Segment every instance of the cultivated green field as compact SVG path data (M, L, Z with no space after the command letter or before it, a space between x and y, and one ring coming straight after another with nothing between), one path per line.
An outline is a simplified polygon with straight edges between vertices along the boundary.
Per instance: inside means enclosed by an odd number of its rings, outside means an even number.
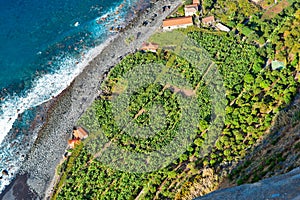
M299 10L282 24L277 23L276 34L272 36L271 43L260 47L249 38L245 40L242 35L225 34L193 28L181 31L185 37L192 39L195 43L199 58L187 51L183 51L178 55L179 38L170 37L170 33L158 33L149 40L159 43L161 48L155 53L149 52L144 53L140 52L126 56L118 65L113 68L108 77L101 87L102 93L87 112L83 115L78 124L88 129L91 133L86 142L76 148L74 153L65 163L68 167L61 167L62 179L53 198L60 199L187 199L212 191L222 179L221 166L228 166L243 159L251 150L268 132L277 113L289 104L296 93L300 83L296 78L299 67L299 54L297 44L288 44L289 37L300 38L295 31L299 26ZM107 158L101 154L113 144L117 146L123 151L147 154L164 148L181 133L180 125L186 125L182 117L185 113L180 95L186 99L192 99L199 109L196 113L192 112L191 119L197 119L196 126L192 126L185 129L192 137L191 142L177 158L165 166L160 167L161 163L157 162L158 168L154 171L142 172L151 161L139 162L139 166L134 165L134 162L121 160L123 155L106 154ZM212 99L210 86L215 80L217 91L223 91L218 86L220 80L224 89L224 101L219 102L220 106L224 105L223 111L226 115L217 139L214 143L208 154L203 154L203 146L210 135L208 134L215 116L214 109L218 107ZM285 57L285 68L278 70L271 70L270 66L266 66L266 62L269 58L273 58ZM130 87L135 89L130 92L129 103L115 108L115 97L122 94ZM150 126L151 137L134 136L131 127L137 128L140 126ZM169 77L169 70L173 71L180 80L186 80L186 85L182 83L176 86L176 80ZM277 34L284 33L284 27L290 30L284 42L275 38ZM221 79L214 78L213 74L206 73L211 67L215 67L220 75ZM156 73L155 68L150 66L163 66L159 76L150 76ZM280 53L276 51L282 43L286 46L287 51ZM263 39L267 39L266 33L272 32L262 28L263 32L258 32ZM106 162L114 159L125 165L115 165ZM201 60L200 68L193 63L193 59ZM147 84L138 85L139 81L148 80ZM238 184L242 183L250 177L238 180ZM258 174L252 181L257 181L261 178ZM260 27L266 27L265 22L261 21ZM140 74L138 69L144 69L144 73ZM276 26L276 21L272 21L271 26ZM300 4L293 4L294 7L298 8ZM177 87L184 85L180 91ZM155 113L156 118L150 117ZM283 19L279 15L277 20Z

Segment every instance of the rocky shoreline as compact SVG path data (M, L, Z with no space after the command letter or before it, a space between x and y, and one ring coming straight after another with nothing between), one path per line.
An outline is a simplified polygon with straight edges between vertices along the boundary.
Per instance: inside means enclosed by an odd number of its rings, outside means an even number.
M92 103L95 98L99 95L99 87L101 83L105 78L110 69L119 62L125 56L136 51L160 26L163 19L173 11L181 4L181 0L162 0L151 3L151 7L142 12L122 31L88 64L80 75L76 77L69 87L64 90L60 95L56 97L47 113L47 117L46 122L40 131L39 136L31 150L20 171L14 180L0 196L1 199L23 199L22 195L27 194L33 199L48 199L52 189L51 183L54 177L57 165L59 164L66 149L68 140L72 132L73 127L79 118ZM171 5L170 9L163 12L162 6ZM146 25L142 23L146 20L150 21ZM20 184L24 185L20 189Z

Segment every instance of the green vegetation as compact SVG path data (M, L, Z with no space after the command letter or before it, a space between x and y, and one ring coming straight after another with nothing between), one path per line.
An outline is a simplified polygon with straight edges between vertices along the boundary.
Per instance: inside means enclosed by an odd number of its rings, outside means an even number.
M52 197L52 199L56 199L63 186L67 180L69 174L73 172L76 167L76 165L74 165L75 161L77 165L78 159L77 161L78 156L84 155L83 154L81 150L83 149L83 145L81 142L81 144L76 146L76 148L72 150L72 153L70 157L68 157L67 161L63 162L61 166L59 166L57 170L57 174L60 175L61 172L62 174L60 177L59 183L57 184L55 188L54 188L56 192ZM65 168L65 172L64 170Z
M255 52L253 46L242 43L237 43L230 37L222 37L204 34L192 33L191 35L215 57L217 63L219 63L221 73L224 75L224 83L227 89L228 105L226 109L226 114L225 127L222 135L216 144L216 149L213 154L215 158L211 158L215 164L218 160L222 161L226 160L230 161L237 157L244 157L247 148L256 142L256 140L262 136L271 124L272 119L281 107L282 108L290 102L292 96L296 93L297 83L294 78L295 72L295 68L289 64L285 69L278 71L273 71L266 68L262 70L263 62L263 58ZM211 44L224 44L222 45L215 45L210 50ZM233 52L240 52L236 54ZM235 55L239 57L234 58ZM231 73L233 71L236 73Z
M212 14L214 15L224 23L228 24L229 26L233 27L237 24L243 22L244 19L249 17L259 11L259 7L249 1L239 0L233 0L229 1L225 0L220 0L216 1L212 0L203 0L203 7L206 15L207 13Z
M198 93L197 98L202 111L202 124L197 131L197 136L192 146L177 160L168 166L156 172L140 174L117 171L105 165L96 159L84 149L75 161L72 168L65 172L68 177L56 199L72 198L83 199L111 198L130 199L138 196L142 199L165 198L183 198L189 194L190 189L197 180L201 179L201 170L205 164L217 170L220 163L241 159L245 156L247 149L251 148L256 142L269 128L274 116L279 110L290 102L296 91L297 83L294 79L295 69L291 64L279 71L273 71L268 68L263 68L266 60L262 55L264 50L258 53L255 47L240 40L234 36L226 35L218 35L195 31L187 34L205 48L214 60L223 76L228 104L226 108L226 119L222 134L218 140L215 147L210 155L204 158L199 153L199 147L204 139L210 113L209 100L206 92ZM174 68L180 73L184 75L193 87L197 86L201 79L193 70L193 66L185 60L166 51L160 50L156 53L138 53L128 56L110 72L108 80L102 86L104 93L99 99L95 101L93 106L97 113L97 120L101 125L107 137L123 148L131 151L144 152L160 148L169 142L176 132L176 123L180 118L180 111L174 93L169 90L164 90L163 86L152 84L140 89L132 99L128 112L132 119L141 124L149 122L149 108L159 101L166 110L168 124L163 131L158 132L153 138L144 140L133 138L118 128L112 118L111 98L112 94L122 92L122 89L116 87L119 78L129 70L142 63L160 63ZM80 123L88 124L84 115ZM136 116L141 110L145 111L137 117ZM201 84L205 92L205 86Z
M240 33L242 35L246 36L249 42L254 42L260 45L266 44L268 48L266 57L283 61L290 62L299 54L300 48L300 29L299 31L300 23L300 2L293 0L283 0L269 9L264 10L249 1L236 0L228 2L229 1L217 1L205 0L203 6L207 13L215 15L219 19L227 25L237 29ZM268 1L264 1L263 4L268 3Z
M173 14L173 17L178 17L185 16L184 5L180 6L175 14Z
M300 13L299 9L300 7L300 3L296 1L290 5L277 15L270 19L263 19L262 13L258 13L253 16L246 25L247 27L255 32L253 39L260 41L261 44L268 40L275 50L276 58L283 61L290 60L291 62L296 55L300 51L299 43L300 33L299 29L300 19ZM270 55L272 59L275 56Z
M213 32L193 27L181 31L206 50L216 65L223 79L226 92L226 117L222 132L209 155L202 156L200 150L206 138L211 116L211 104L208 89L194 66L185 59L165 49L159 49L157 53L143 53L139 52L129 55L113 68L108 77L101 87L103 92L77 124L90 128L99 124L106 137L122 149L142 153L146 153L164 147L175 137L182 114L176 94L169 88L154 81L140 88L133 93L128 108L120 112L121 120L124 112L129 116L130 120L123 123L121 128L115 121L112 101L114 94L121 94L124 90L120 85L123 75L142 64L161 64L176 71L180 76L185 78L191 86L190 90L196 93L197 103L201 111L198 127L193 131L196 135L194 141L179 158L167 166L156 171L145 173L131 173L119 171L110 167L94 157L87 146L83 146L80 153L68 161L68 166L62 173L62 178L53 197L55 199L183 199L210 192L220 180L219 173L222 166L235 162L241 161L247 154L268 132L278 112L288 105L296 94L299 83L296 76L299 71L299 3L293 2L279 14L270 19L262 19L263 11L257 6L250 2L241 0L229 1L218 1L204 0L203 4L206 13L214 14L225 23L237 29L241 34ZM286 159L286 155L279 153L271 157L264 159L252 175L237 176L245 169L251 165L251 161L245 162L231 173L230 177L234 178L239 177L237 184L257 181ZM162 120L151 118L152 108L159 103L164 109L165 122L161 121L162 126L155 129L153 137L143 139L134 137L129 134L127 127L133 124L144 125L151 124L151 120ZM270 57L286 61L285 68L278 70L272 70L265 64ZM168 44L161 33L150 38L152 42ZM299 141L293 148L299 150ZM242 23L251 16L249 23ZM275 144L279 141L274 139L271 144ZM89 141L97 139L90 136ZM299 112L294 120L298 120ZM209 186L207 182L214 182Z
M274 5L274 1L272 0L264 0L260 2L260 6L263 8L267 8L271 6L273 3Z
M184 3L184 5L189 5L193 3L193 1L191 0L187 0L183 1Z
M299 136L298 131L300 126L299 119L299 112L300 108L298 107L299 101L297 97L293 103L286 108L279 112L272 124L271 130L264 137L262 144L249 153L247 157L243 162L239 162L238 166L233 169L229 175L229 179L239 184L254 182L261 180L261 179L280 174L285 173L299 166L300 153L299 148Z

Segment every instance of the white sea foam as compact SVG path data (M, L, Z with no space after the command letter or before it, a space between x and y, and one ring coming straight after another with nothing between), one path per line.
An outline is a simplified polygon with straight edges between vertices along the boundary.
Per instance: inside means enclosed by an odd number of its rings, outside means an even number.
M123 15L122 17L123 12L119 12L121 11L120 6L115 6L115 7L110 9L109 12L107 12L101 16L97 18L92 22L94 24L88 27L92 28L90 30L90 31L93 35L93 37L98 37L104 34L104 31L107 31L97 24L102 24L106 26L108 28L113 27L124 26L126 20ZM128 1L127 6L129 5L130 1ZM115 14L118 10L119 14Z
M88 51L78 64L76 64L77 60L70 55L66 56L65 54L60 58L56 58L57 62L52 64L60 65L60 68L53 74L47 74L33 82L33 87L23 96L16 95L6 96L1 105L0 120L0 143L2 142L6 135L12 127L15 120L17 119L18 115L22 113L26 110L41 104L49 100L53 96L57 95L70 84L70 83L82 70L88 63L88 62L94 58L108 41L103 44ZM94 36L100 36L107 31L100 26L96 26L92 23L90 27L92 33L94 33ZM96 19L93 23L103 17L107 17L109 14L114 13L118 10L118 6L117 6L102 16Z
M49 100L54 96L56 96L62 92L73 81L75 77L79 75L92 59L94 59L113 38L112 37L102 44L90 50L79 60L76 59L70 55L57 58L58 62L52 63L61 66L54 74L47 74L34 81L32 89L28 90L24 96L12 95L5 98L2 104L2 112L0 115L0 147L3 151L0 152L0 168L9 170L9 176L3 176L0 182L0 192L8 185L16 173L19 169L19 165L22 161L23 157L16 155L15 149L11 147L11 144L3 142L5 137L12 127L14 122L18 117L18 115L31 108L39 105ZM34 140L37 138L31 138Z

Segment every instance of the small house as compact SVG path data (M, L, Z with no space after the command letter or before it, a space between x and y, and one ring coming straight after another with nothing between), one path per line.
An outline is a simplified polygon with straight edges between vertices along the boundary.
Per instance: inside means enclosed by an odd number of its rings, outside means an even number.
M162 26L163 30L173 30L179 28L187 28L188 26L192 26L193 24L193 20L191 16L187 16L189 17L184 17L172 18L163 20L163 22Z
M73 134L75 138L84 139L88 137L88 132L81 127L76 128L78 129L73 130Z
M275 60L273 62L272 60L271 66L272 70L279 70L284 68L285 66L284 67L284 62L279 61Z
M152 42L148 43L145 42L141 45L143 46L139 49L141 50L146 51L156 52L159 46L159 45L155 43L150 43Z
M185 5L184 9L185 13L185 16L192 16L197 14L198 8L198 4L192 4L190 5Z
M206 26L213 25L215 23L215 19L214 16L208 16L210 17L206 17L202 19L203 26L204 25L208 25Z
M229 32L230 30L228 27L220 23L217 23L216 26L217 29L221 31Z

